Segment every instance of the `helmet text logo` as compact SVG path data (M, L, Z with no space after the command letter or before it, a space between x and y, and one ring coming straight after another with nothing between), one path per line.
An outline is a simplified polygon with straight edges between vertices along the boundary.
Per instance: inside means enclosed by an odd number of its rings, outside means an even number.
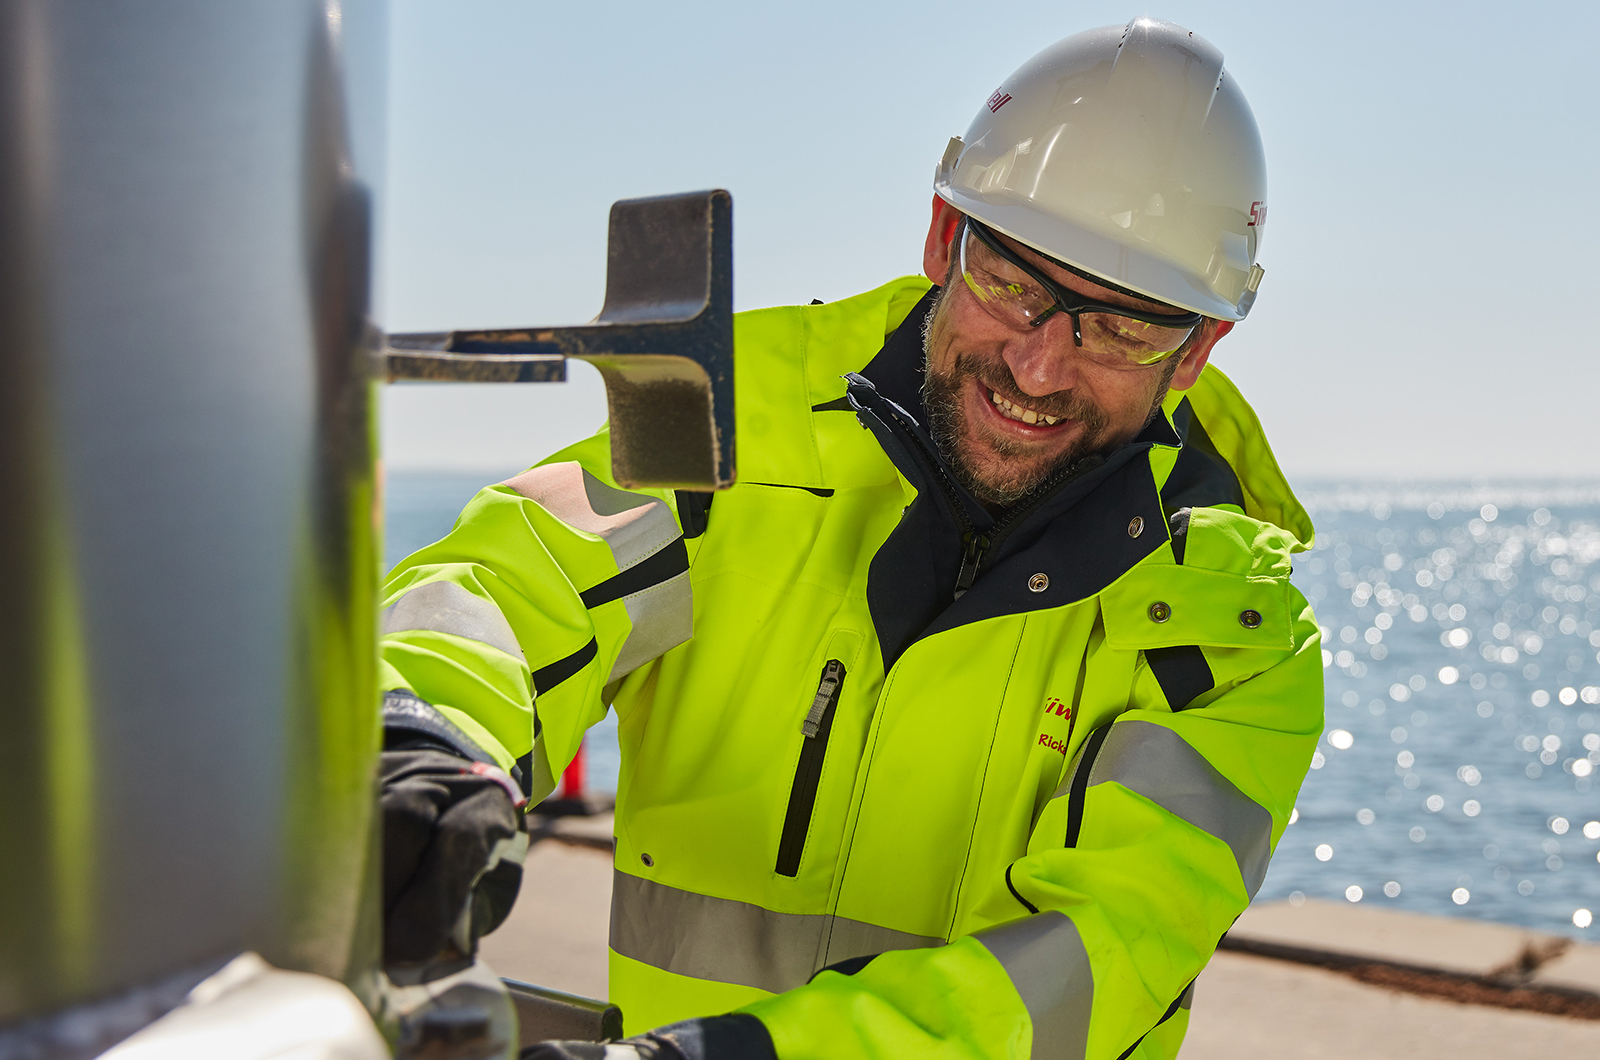
M986 105L992 113L998 112L999 109L1012 99L1012 96L1001 89L997 89L986 102Z
M1265 201L1256 201L1251 204L1250 213L1251 220L1249 221L1247 226L1251 227L1258 226L1264 226L1267 212Z

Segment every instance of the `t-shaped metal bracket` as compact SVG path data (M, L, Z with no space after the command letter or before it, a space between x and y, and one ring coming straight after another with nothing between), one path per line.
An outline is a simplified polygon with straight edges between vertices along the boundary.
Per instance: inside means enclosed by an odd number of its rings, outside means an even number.
M601 312L591 323L577 326L391 335L386 353L388 379L479 382L536 382L565 380L565 357L584 359L600 370L607 390L614 478L624 487L650 486L706 490L727 488L735 482L733 362L731 196L725 190L617 201L610 212L606 297Z

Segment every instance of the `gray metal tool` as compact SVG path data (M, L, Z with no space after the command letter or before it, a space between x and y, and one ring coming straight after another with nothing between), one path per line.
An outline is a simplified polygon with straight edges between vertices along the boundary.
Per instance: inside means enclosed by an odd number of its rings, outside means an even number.
M609 1002L594 1000L510 979L503 979L516 1010L520 1034L520 1047L525 1048L545 1041L560 1040L603 1041L623 1037L621 1009Z
M724 190L617 201L610 214L606 297L599 315L587 325L391 335L387 352L388 378L464 382L536 382L565 380L565 358L573 357L593 363L604 377L609 405L614 474L619 484L709 490L731 487L735 479L733 356L731 196Z

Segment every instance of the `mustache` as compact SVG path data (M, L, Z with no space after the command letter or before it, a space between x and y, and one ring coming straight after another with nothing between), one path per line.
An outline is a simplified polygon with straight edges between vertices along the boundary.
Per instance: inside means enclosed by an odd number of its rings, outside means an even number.
M948 375L951 382L962 376L970 376L1006 400L1045 415L1077 421L1094 430L1104 425L1104 417L1100 409L1090 401L1072 391L1065 391L1043 396L1028 395L1022 392L1009 369L1003 361L997 363L970 353L958 353Z

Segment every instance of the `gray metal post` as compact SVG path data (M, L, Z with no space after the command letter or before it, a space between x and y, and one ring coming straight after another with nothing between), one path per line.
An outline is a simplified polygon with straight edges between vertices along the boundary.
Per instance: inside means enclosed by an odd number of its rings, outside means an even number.
M171 1007L194 982L244 950L363 989L376 964L374 593L379 561L371 411L377 334L369 319L371 217L382 151L383 0L0 0L0 552L5 564L0 646L0 1041L42 1056L90 1055Z

